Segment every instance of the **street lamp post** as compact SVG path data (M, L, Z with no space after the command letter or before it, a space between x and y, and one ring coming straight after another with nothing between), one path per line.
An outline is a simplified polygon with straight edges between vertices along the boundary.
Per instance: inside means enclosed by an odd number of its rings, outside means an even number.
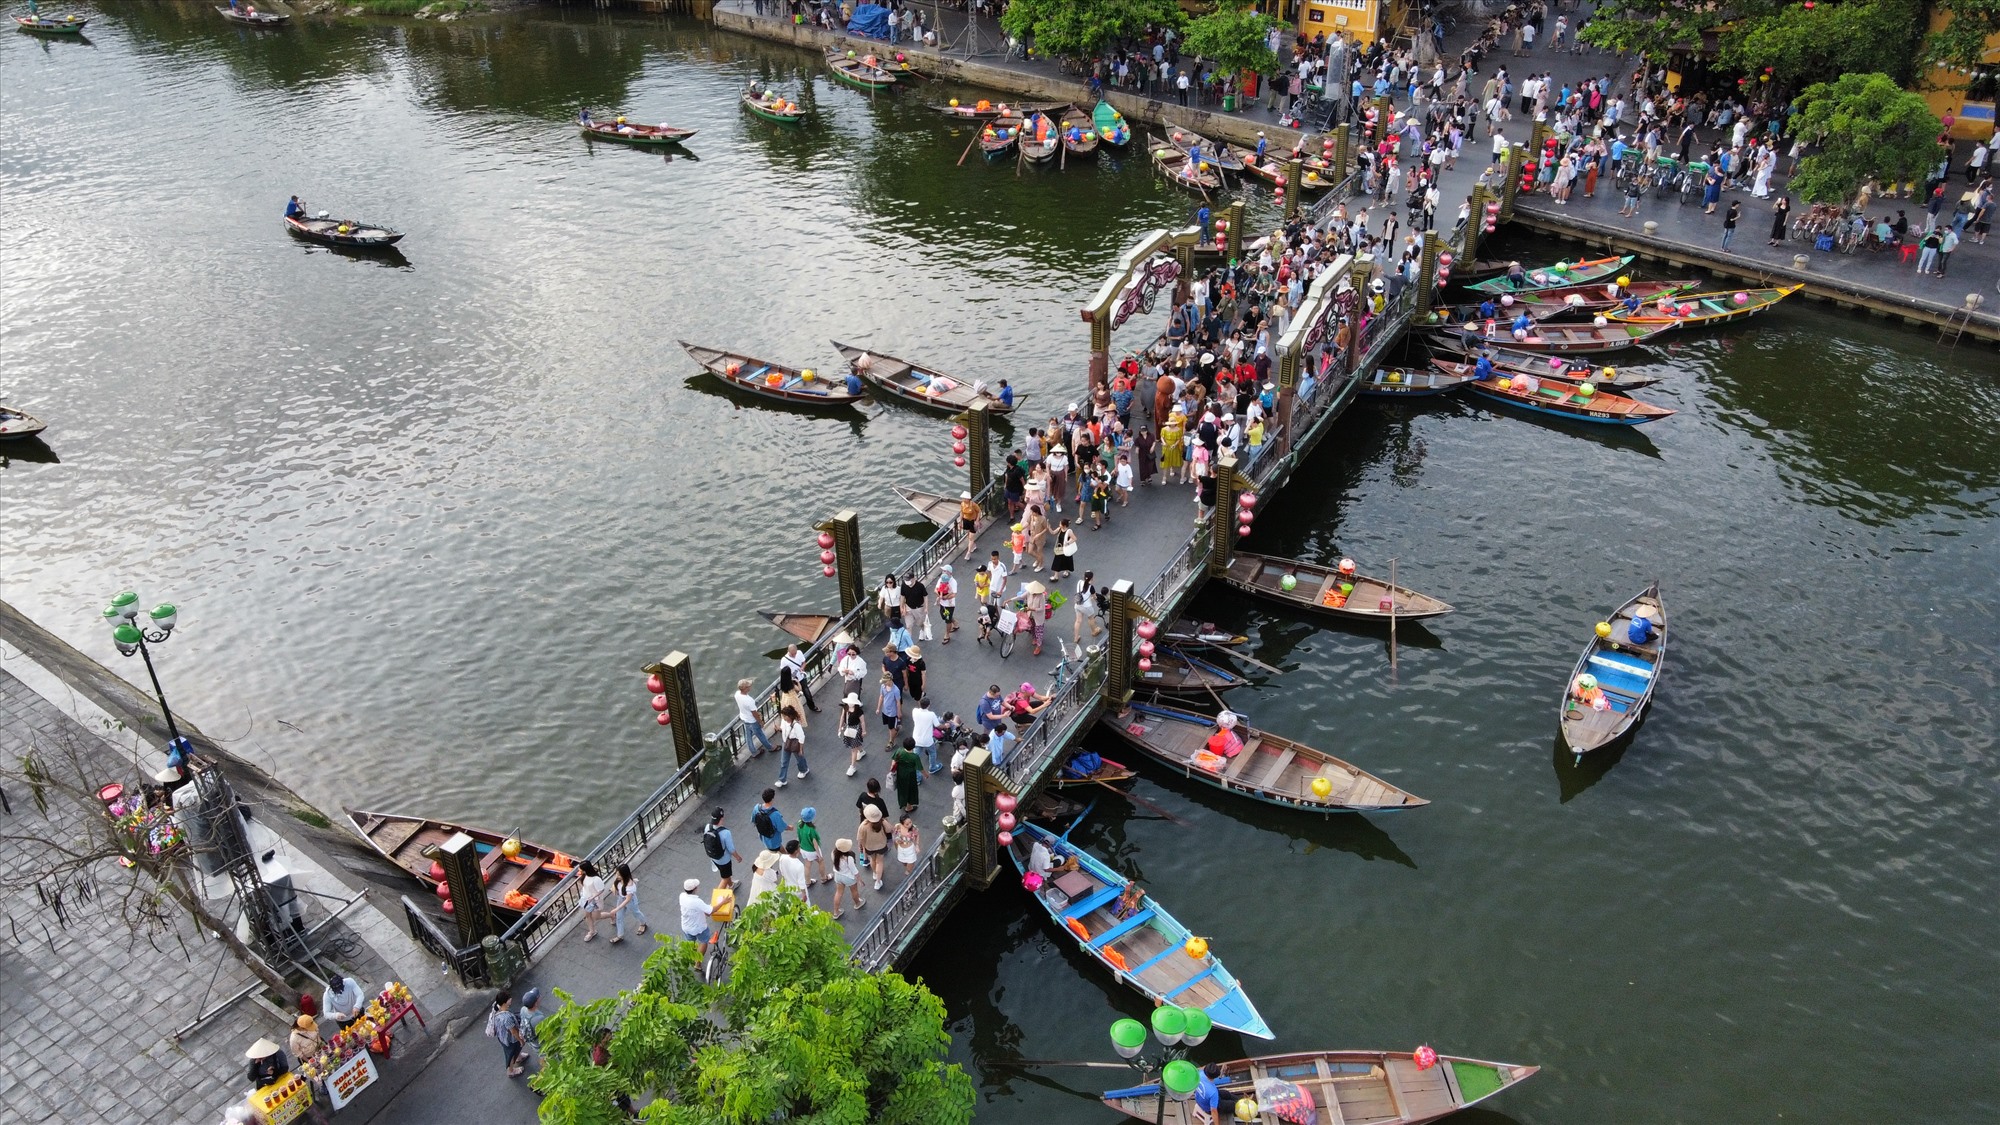
M1154 1010L1151 1016L1151 1033L1162 1049L1157 1060L1146 1058L1147 1028L1138 1021L1129 1018L1116 1021L1109 1030L1115 1052L1147 1077L1155 1076L1160 1090L1157 1096L1156 1125L1164 1124L1167 1099L1185 1103L1195 1095L1201 1079L1199 1068L1185 1058L1187 1051L1204 1041L1212 1029L1211 1019L1202 1010L1165 1005Z
M178 730L150 655L149 645L167 642L177 622L177 608L170 603L162 603L147 614L149 627L139 624L138 595L133 590L119 592L103 611L103 618L111 628L114 641L121 655L128 657L136 652L142 656L168 728L170 739L167 750L168 767L179 769L192 753L192 745Z

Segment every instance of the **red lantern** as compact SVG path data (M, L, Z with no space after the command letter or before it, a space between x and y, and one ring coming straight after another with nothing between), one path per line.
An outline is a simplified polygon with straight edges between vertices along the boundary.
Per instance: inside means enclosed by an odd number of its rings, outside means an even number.
M434 861L429 870L429 875L432 880L442 882L446 877L446 872L441 863Z
M1006 832L1011 832L1017 825L1016 817L1011 812L1001 812L998 816L996 822L1000 830Z
M955 456L953 462L956 467L964 468L966 464L966 457L962 456Z
M825 549L829 549L833 547L835 542L834 536L829 532L820 532L817 538L817 543L820 548Z
M651 704L652 708L657 712L666 712L668 707L668 697L664 694L658 694L652 697Z
M951 436L957 440L962 440L969 436L969 431L962 425L954 425L951 430Z
M1252 491L1239 494L1237 501L1239 507L1247 511L1255 508L1257 497Z
M1438 1061L1438 1056L1434 1049L1428 1045L1421 1045L1413 1054L1413 1060L1420 1071L1428 1070L1436 1065Z
M669 713L665 712L661 712L656 715L656 720L659 725L665 726L671 724L671 717Z
M1013 841L1013 837L1012 833L1002 831L996 837L996 842L1000 847L1005 848L1011 847Z
M967 443L963 441L955 441L952 446L952 450L954 454L964 454L967 450Z
M1250 534L1252 529L1249 524L1239 524L1237 528L1237 534L1241 537L1246 537Z
M819 561L824 565L835 564L837 556L833 550L824 550L820 552Z
M1152 620L1141 620L1135 627L1135 631L1142 639L1149 640L1156 636L1157 626Z
M441 901L441 910L447 915L452 915L455 911L453 900L448 897Z
M822 569L823 576L829 578L835 577L836 573L836 568L831 565L824 565Z
M1002 792L995 796L995 805L997 810L1003 813L1013 813L1018 806L1017 798L1011 794Z
M1141 657L1137 662L1137 668L1142 674L1150 671L1153 663L1149 658Z
M1145 657L1150 657L1154 655L1156 651L1156 647L1153 641L1141 641L1137 650L1140 656Z
M646 690L651 694L659 694L664 693L666 685L662 677L657 674L649 674L646 680Z
M434 888L435 893L441 898L448 898L451 894L448 883L440 880Z

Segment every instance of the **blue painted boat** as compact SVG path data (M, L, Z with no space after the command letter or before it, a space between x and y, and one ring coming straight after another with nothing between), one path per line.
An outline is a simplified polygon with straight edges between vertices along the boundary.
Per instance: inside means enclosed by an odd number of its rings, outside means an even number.
M1031 849L1037 842L1047 848L1058 869L1074 856L1076 868L1044 880L1032 897L1063 930L1076 938L1082 951L1112 971L1116 978L1155 1001L1204 1010L1215 1026L1266 1039L1275 1037L1243 990L1212 951L1197 959L1184 948L1193 935L1147 894L1136 911L1121 919L1112 912L1127 880L1115 870L1057 834L1025 820L1015 828L1008 854L1024 878L1029 870Z
M1578 757L1616 741L1632 729L1651 700L1665 661L1667 621L1657 581L1604 620L1609 627L1605 635L1592 637L1565 688L1560 710L1559 726L1565 743ZM1633 622L1642 617L1651 623L1644 641L1633 640Z
M1673 415L1675 411L1597 389L1594 384L1582 384L1515 375L1472 380L1463 385L1474 393L1534 412L1584 422L1617 425L1639 425Z

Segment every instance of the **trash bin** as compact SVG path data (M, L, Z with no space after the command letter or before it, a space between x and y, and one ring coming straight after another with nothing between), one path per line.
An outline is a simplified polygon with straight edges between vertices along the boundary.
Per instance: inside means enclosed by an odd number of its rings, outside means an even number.
M1224 111L1232 112L1236 110L1237 106L1237 98L1235 94L1224 94L1222 107Z

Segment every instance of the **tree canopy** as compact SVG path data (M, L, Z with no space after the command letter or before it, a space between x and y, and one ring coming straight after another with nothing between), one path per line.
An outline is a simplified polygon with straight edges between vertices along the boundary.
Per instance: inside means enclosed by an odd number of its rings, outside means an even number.
M1922 0L1851 0L1845 3L1816 3L1810 8L1793 0L1732 0L1727 4L1688 4L1678 0L1606 0L1580 33L1586 42L1623 51L1638 51L1657 61L1674 49L1700 45L1706 32L1713 34L1721 65L1749 75L1769 69L1778 82L1800 84L1830 80L1846 73L1883 72L1898 80L1907 80L1914 70L1924 11ZM1996 0L1957 0L1960 4L2000 3Z
M1189 22L1184 43L1187 52L1212 61L1227 71L1254 71L1267 74L1277 69L1277 56L1268 47L1266 38L1273 20L1249 7L1232 7L1226 4Z
M1011 0L1001 17L1001 27L1011 36L1032 44L1037 51L1047 55L1090 55L1119 37L1139 34L1151 25L1179 28L1186 22L1177 0Z
M1797 97L1790 131L1819 149L1803 159L1790 186L1809 202L1842 202L1851 198L1867 178L1919 180L1942 156L1937 141L1942 125L1919 94L1904 90L1886 74L1845 74L1835 81L1814 84Z
M1992 67L1995 61L1986 45L1989 38L2000 33L2000 0L1939 0L1936 6L1948 12L1950 18L1946 25L1929 36L1925 43L1925 62L1968 70L1980 67Z
M925 987L894 972L864 973L855 967L838 924L787 889L760 899L731 924L735 945L728 979L713 987L700 980L698 947L669 937L647 958L639 988L582 1005L558 991L563 1006L538 1029L546 1064L532 1084L545 1095L539 1114L544 1125L623 1125L615 1097L654 1098L644 1115L650 1125L756 1125L775 1120L845 1125L961 1125L970 1121L976 1094L960 1067L942 1062L948 1045L943 1004ZM608 1065L594 1066L591 1052L606 1029Z

